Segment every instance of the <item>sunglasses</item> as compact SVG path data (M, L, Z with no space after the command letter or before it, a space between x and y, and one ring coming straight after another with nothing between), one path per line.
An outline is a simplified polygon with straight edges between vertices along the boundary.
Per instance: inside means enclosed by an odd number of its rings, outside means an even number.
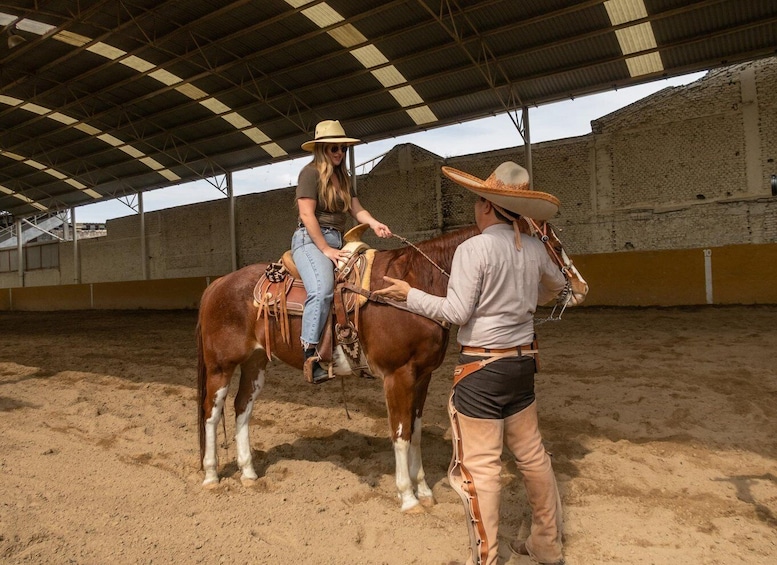
M327 146L329 152L333 154L340 152L344 153L343 154L347 153L348 147L347 145L331 145Z

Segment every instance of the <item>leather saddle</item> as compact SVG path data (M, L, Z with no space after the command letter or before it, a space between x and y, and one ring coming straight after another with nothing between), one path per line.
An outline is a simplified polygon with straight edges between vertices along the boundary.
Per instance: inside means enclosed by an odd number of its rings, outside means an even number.
M313 360L332 363L334 347L342 345L354 373L366 368L357 336L359 315L359 309L366 303L369 292L371 268L376 250L371 248L361 240L361 236L369 226L365 224L360 224L347 232L343 238L344 242L343 249L351 252L346 260L341 260L335 268L335 295L330 316L331 322L326 325L317 350L319 357ZM288 316L301 316L304 310L304 304L307 294L293 259L291 250L287 250L277 262L269 264L254 288L254 304L258 309L257 319L263 321L265 332L265 350L269 360L271 356L270 316L274 319L284 342L288 344L291 339Z

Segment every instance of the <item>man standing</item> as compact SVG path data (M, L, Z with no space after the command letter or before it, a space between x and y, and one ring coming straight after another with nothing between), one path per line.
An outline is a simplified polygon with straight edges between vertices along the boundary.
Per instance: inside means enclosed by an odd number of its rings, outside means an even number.
M462 243L455 252L446 297L438 297L413 288L401 280L384 277L391 285L374 293L405 302L411 311L431 318L442 319L460 326L458 335L461 351L448 406L452 429L453 455L447 476L464 503L470 542L468 565L494 565L497 561L501 459L503 444L511 451L522 474L532 512L531 532L527 540L510 542L512 552L529 556L541 564L563 565L561 504L555 477L539 431L534 390L534 374L537 369L537 351L532 318L537 306L555 298L565 287L565 277L546 252L542 243L534 237L520 237L521 216L544 221L556 214L560 203L553 195L531 190L527 171L513 162L504 162L485 181L447 166L441 169L447 177L478 195L474 213L480 234Z

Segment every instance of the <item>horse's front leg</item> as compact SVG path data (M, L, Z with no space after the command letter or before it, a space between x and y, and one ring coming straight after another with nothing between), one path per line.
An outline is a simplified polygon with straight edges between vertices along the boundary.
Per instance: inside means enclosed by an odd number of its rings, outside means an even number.
M414 381L412 371L406 366L384 378L384 388L386 399L391 437L395 455L395 477L397 490L401 503L401 511L407 513L416 513L424 511L413 489L413 479L417 480L419 473L425 486L420 456L420 421L418 426L417 435L413 430ZM414 437L417 437L416 445L413 446Z
M435 505L436 501L432 492L426 481L423 467L421 449L422 423L422 417L416 412L414 421L409 452L409 472L411 480L416 484L416 495L420 504L425 507L430 507Z
M241 364L241 374L239 388L234 402L236 423L235 433L237 464L241 471L241 481L244 486L251 486L258 477L253 464L253 459L249 436L249 429L254 403L265 383L265 369L267 362L264 350L256 350L250 359Z

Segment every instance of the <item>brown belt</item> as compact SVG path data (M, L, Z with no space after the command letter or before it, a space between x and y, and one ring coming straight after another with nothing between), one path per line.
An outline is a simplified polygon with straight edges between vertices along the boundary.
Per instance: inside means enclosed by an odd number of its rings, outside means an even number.
M494 348L487 348L468 346L461 346L460 353L471 355L498 355L515 353L513 354L520 356L531 353L536 353L535 344L527 344L504 349Z
M464 364L457 365L454 370L453 385L454 387L465 377L490 363L503 358L527 356L534 357L535 361L536 370L539 371L539 361L537 341L535 340L533 343L504 349L475 347L471 346L462 346L460 350L462 354L471 355L480 355L486 357L485 359Z

